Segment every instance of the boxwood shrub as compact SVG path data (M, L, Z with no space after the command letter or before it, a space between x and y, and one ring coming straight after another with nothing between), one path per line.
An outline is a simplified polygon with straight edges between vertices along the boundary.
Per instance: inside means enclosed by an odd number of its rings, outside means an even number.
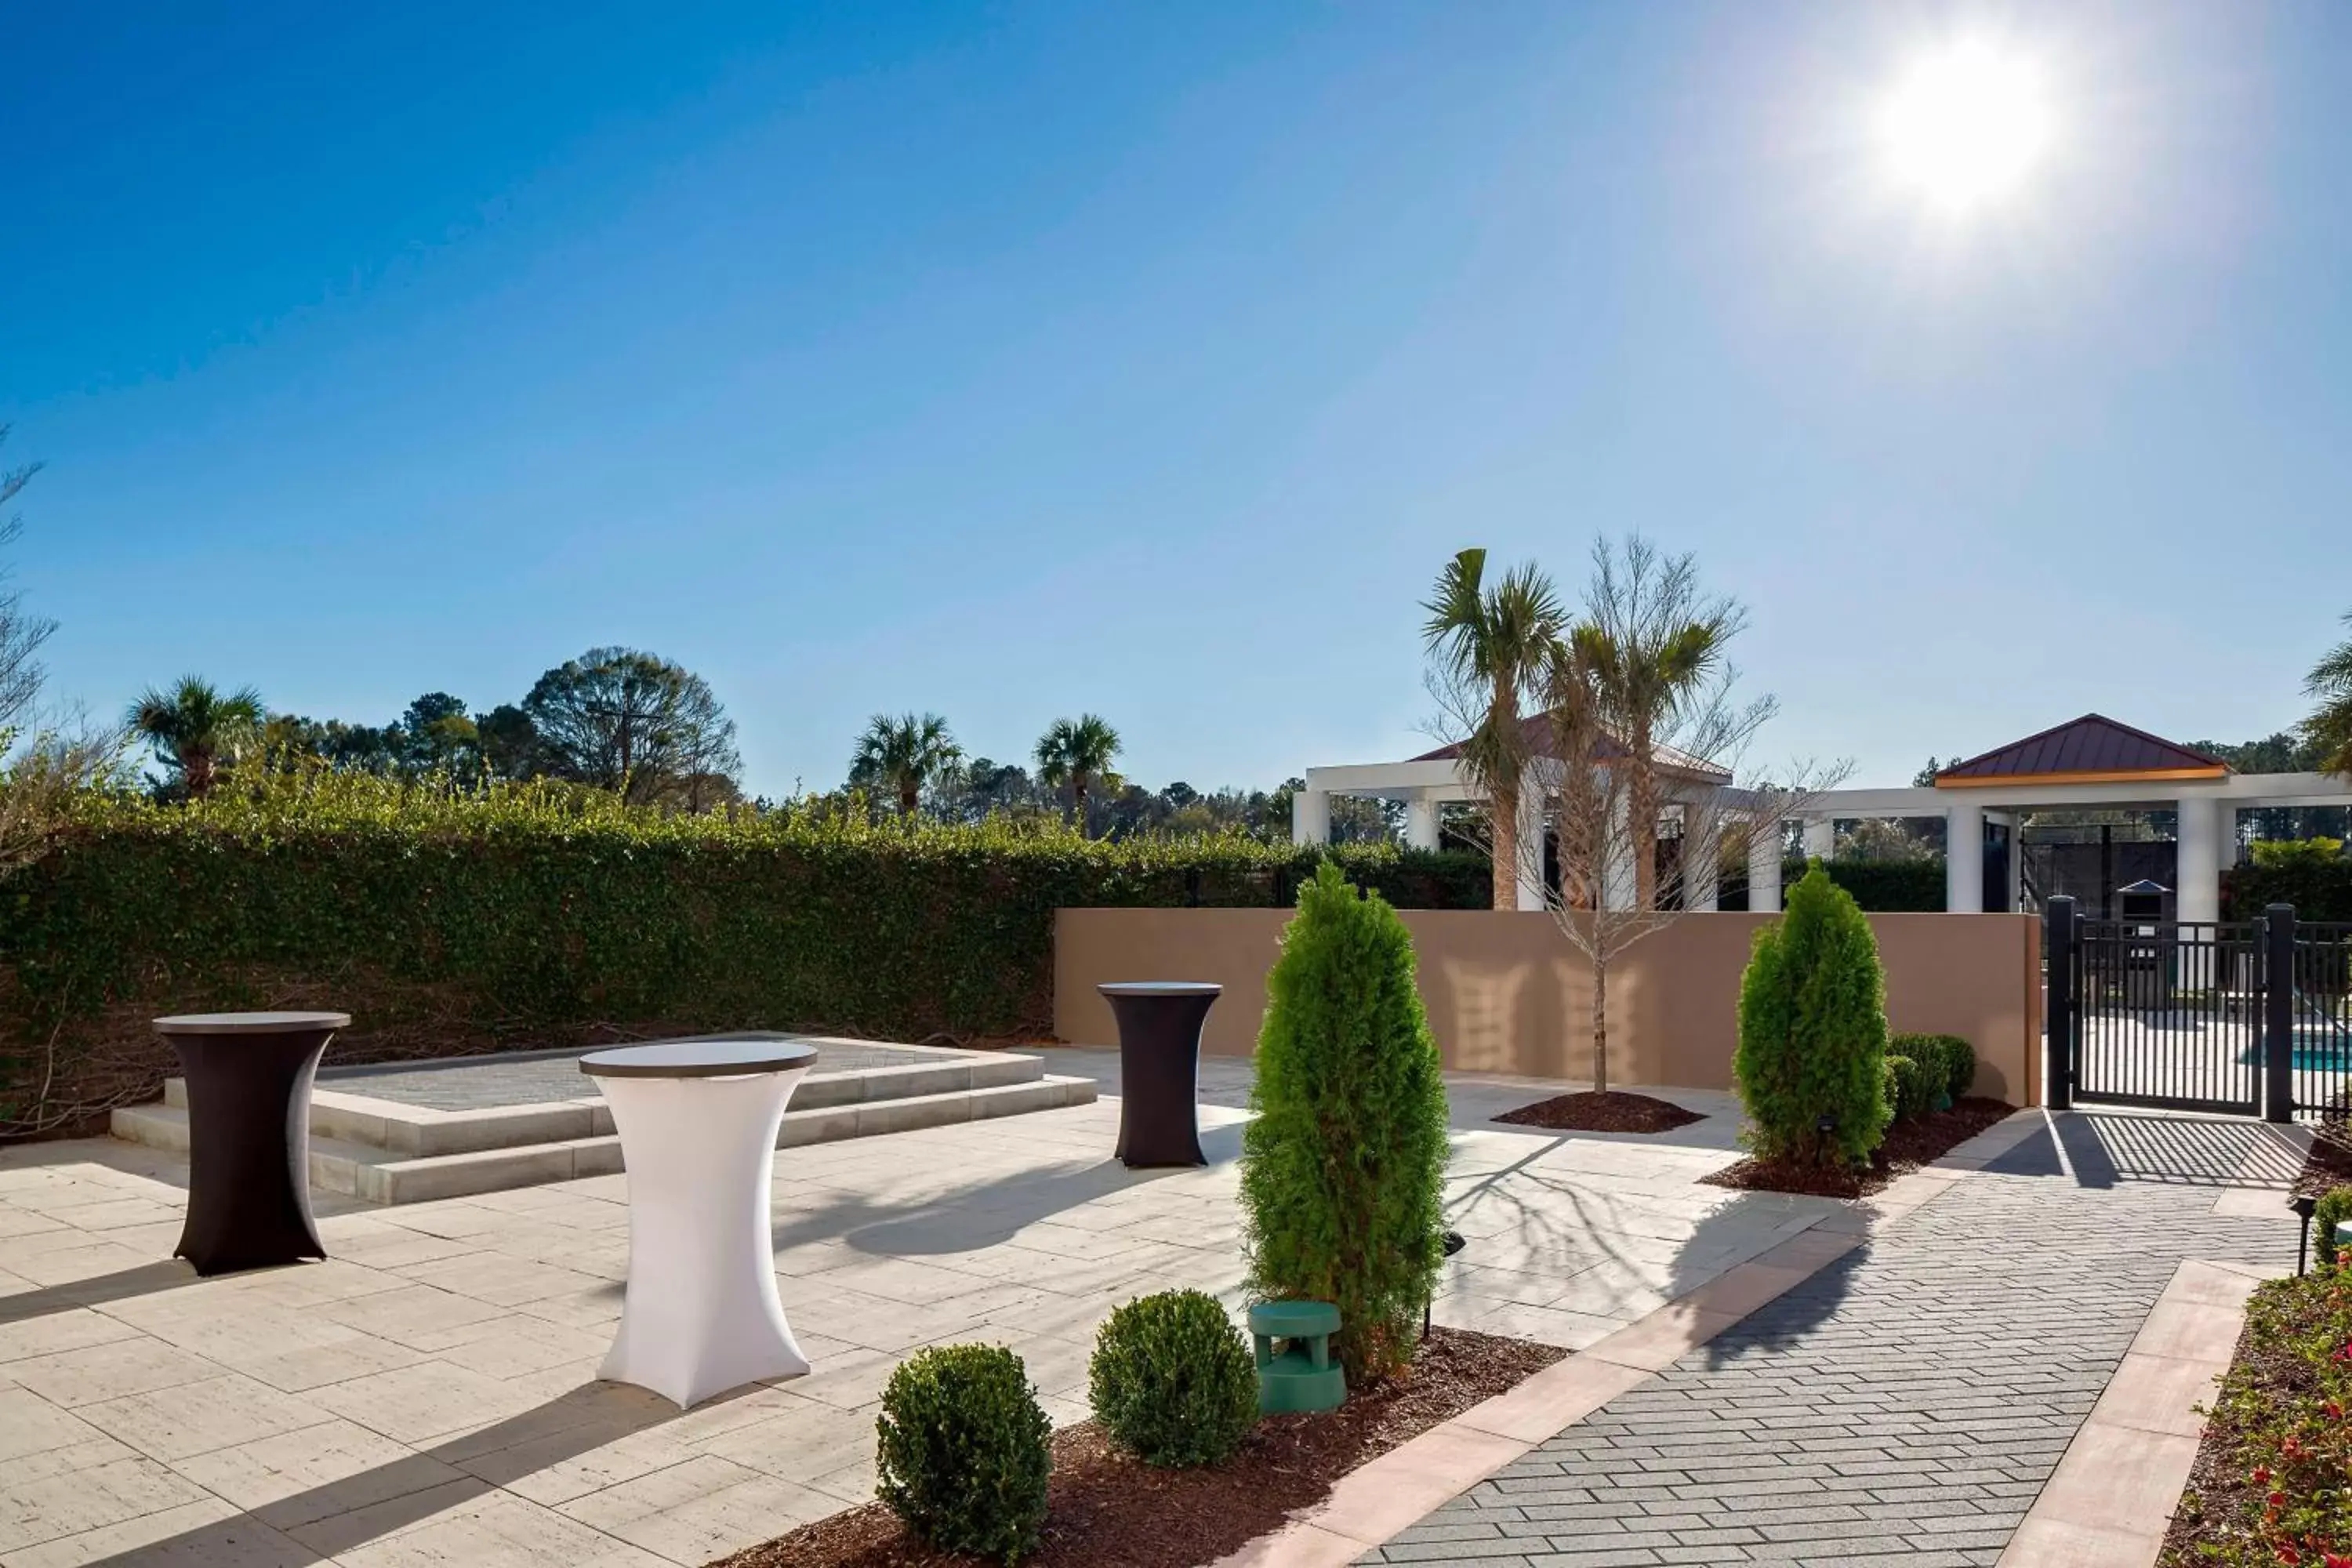
M1003 1346L965 1344L929 1347L897 1365L883 1394L877 1426L877 1496L920 1538L936 1548L1012 1564L1034 1549L1046 1510L1050 1427L1019 1356Z
M1213 1464L1229 1458L1257 1420L1258 1396L1254 1356L1243 1336L1213 1297L1189 1289L1147 1296L1117 1307L1098 1330L1089 1370L1089 1394L1094 1413L1118 1444L1151 1466L1181 1467Z
M2352 1221L2352 1186L2337 1186L2323 1195L2315 1207L2311 1222L2310 1253L2318 1272L2333 1272L2336 1270L2338 1250L2334 1241L2335 1228L2338 1223Z
M1885 1058L1887 1095L1895 1120L1901 1121L1915 1120L1935 1110L1941 1079L1941 1063L1930 1065L1906 1055L1889 1054Z
M1972 1092L1977 1061L1972 1048L1967 1040L1952 1035L1905 1033L1890 1037L1889 1050L1910 1057L1928 1068L1936 1095L1955 1101Z

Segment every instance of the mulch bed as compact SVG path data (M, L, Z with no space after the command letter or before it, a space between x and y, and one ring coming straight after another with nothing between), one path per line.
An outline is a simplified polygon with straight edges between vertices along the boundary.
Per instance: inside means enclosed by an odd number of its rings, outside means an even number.
M2317 1197L2338 1186L2352 1184L2352 1128L2325 1126L2317 1131L2293 1189L2294 1195Z
M1703 1179L1707 1184L1734 1188L1855 1199L1880 1192L1897 1177L1931 1162L2013 1113L2016 1108L1998 1100L1969 1096L1956 1101L1950 1109L1892 1124L1867 1169L1829 1168L1747 1159Z
M1563 1094L1492 1118L1498 1122L1558 1130L1612 1132L1663 1133L1705 1119L1704 1115L1646 1095L1608 1091Z
M1359 1391L1339 1411L1318 1415L1280 1415L1265 1418L1234 1458L1216 1468L1155 1469L1115 1450L1097 1424L1087 1421L1055 1435L1048 1513L1039 1551L1023 1563L1041 1568L1200 1568L1283 1526L1290 1513L1320 1501L1340 1476L1437 1424L1510 1388L1569 1353L1555 1347L1441 1327L1424 1342L1409 1377ZM712 1568L971 1568L975 1560L933 1551L912 1538L886 1506L871 1503L839 1513L728 1558Z

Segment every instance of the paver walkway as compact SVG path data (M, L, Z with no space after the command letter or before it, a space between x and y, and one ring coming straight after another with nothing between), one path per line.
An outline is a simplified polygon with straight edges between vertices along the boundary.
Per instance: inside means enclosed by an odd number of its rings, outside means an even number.
M1490 1568L1611 1568L1629 1564L1790 1562L1939 1568L1995 1563L2181 1261L2198 1258L2292 1268L2296 1226L2277 1194L2299 1164L2300 1144L2281 1129L2150 1116L2075 1115L2019 1145L1640 1387L1619 1397L1361 1560L1370 1563L1474 1562Z

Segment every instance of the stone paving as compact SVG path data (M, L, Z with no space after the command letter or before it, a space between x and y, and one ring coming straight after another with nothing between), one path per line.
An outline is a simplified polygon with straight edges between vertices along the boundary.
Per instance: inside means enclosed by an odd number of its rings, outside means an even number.
M1788 1562L1942 1568L1995 1564L2183 1260L2232 1261L2283 1272L2293 1268L2296 1230L2279 1193L2301 1160L2296 1134L2252 1124L2120 1114L2063 1117L1748 1317L1360 1560L1375 1563L1476 1563L1489 1568L1609 1568L1631 1564Z
M922 1343L980 1338L1017 1349L1057 1422L1081 1417L1093 1328L1118 1300L1175 1285L1240 1296L1236 1157L1248 1065L1211 1061L1203 1071L1205 1170L1129 1173L1111 1159L1118 1101L785 1151L777 1162L773 1235L785 1308L817 1368L809 1377L755 1386L684 1413L642 1391L594 1381L620 1309L628 1244L623 1175L381 1210L317 1195L331 1261L200 1281L173 1261L186 1173L173 1155L107 1140L0 1149L0 1563L11 1568L109 1563L549 1565L701 1563L869 1495L874 1405L895 1362ZM1435 1307L1439 1319L1582 1346L1844 1209L1842 1205L1698 1187L1695 1178L1734 1157L1736 1121L1727 1097L1680 1094L1708 1119L1660 1140L1559 1134L1488 1125L1486 1117L1560 1087L1458 1079L1449 1212L1472 1240ZM1050 1069L1117 1079L1113 1056L1055 1050Z
M398 1062L325 1068L318 1076L318 1088L430 1109L450 1110L571 1101L597 1094L595 1084L582 1073L577 1063L587 1049L507 1054L423 1063ZM936 1051L829 1039L823 1040L816 1073L836 1073L922 1065L940 1059Z

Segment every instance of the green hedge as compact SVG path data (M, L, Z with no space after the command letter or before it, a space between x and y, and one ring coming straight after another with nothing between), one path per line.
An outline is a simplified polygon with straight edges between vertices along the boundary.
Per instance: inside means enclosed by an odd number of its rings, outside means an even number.
M2326 921L2352 921L2352 858L2339 858L2332 860L2308 859L2278 865L2240 865L2224 873L2224 904L2229 919L2241 920L2257 919L2270 903L2294 904L2299 919Z
M526 786L456 798L368 777L282 780L183 808L121 799L88 801L47 858L0 889L0 1135L29 1131L71 1109L151 1092L170 1058L152 1042L145 1019L162 1012L331 1004L356 1015L337 1059L437 1055L686 1030L772 1026L903 1038L1034 1037L1051 1027L1052 915L1061 905L1287 906L1317 853L1233 837L1088 841L1059 828L905 826L802 810L671 817L561 787ZM1490 882L1483 856L1346 847L1330 852L1352 879L1405 907L1485 907Z
M1947 903L1946 869L1941 857L1930 860L1912 861L1829 860L1822 863L1832 881L1848 892L1865 912L1944 911ZM1731 910L1748 908L1745 868L1727 868L1719 906ZM1783 864L1783 891L1803 877L1808 864L1799 858Z

